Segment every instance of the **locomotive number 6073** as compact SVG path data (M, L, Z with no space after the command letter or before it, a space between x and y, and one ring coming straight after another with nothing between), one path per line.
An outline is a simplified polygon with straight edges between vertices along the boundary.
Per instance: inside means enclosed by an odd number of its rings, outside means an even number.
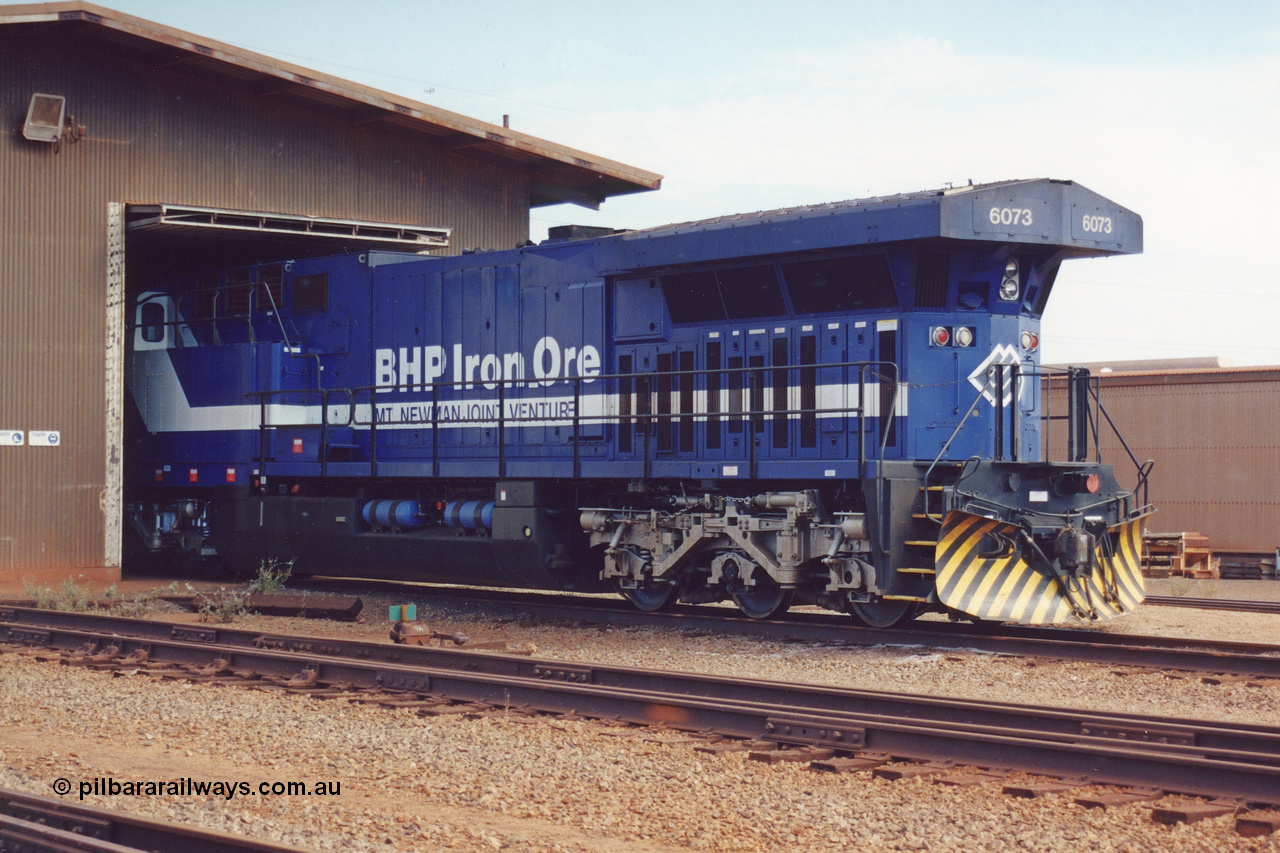
M128 517L141 549L191 566L254 571L263 559L294 560L295 574L337 574L506 587L618 591L643 610L730 600L749 617L769 618L795 603L820 604L873 626L894 626L925 612L1036 624L1107 619L1133 610L1145 597L1138 561L1149 465L1120 475L1087 447L1105 417L1087 370L1049 371L1040 362L1040 320L1063 261L1142 251L1140 217L1072 182L1033 179L740 215L640 231L580 233L510 250L434 256L379 253L271 259L254 265L130 276ZM1109 216L1054 216L1064 210L1108 211Z
M1086 232L1112 234L1112 218L1108 216L1092 215L1085 214L1082 218L1082 229Z
M1033 226L1032 210L1028 208L992 207L989 212L989 222L994 225L1010 225Z

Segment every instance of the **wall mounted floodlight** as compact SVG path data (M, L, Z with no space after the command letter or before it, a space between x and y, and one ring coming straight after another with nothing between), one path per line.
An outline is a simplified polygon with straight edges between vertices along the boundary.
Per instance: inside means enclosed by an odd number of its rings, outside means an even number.
M23 130L23 136L28 140L44 142L57 142L63 131L66 107L65 97L56 95L37 93L32 96Z

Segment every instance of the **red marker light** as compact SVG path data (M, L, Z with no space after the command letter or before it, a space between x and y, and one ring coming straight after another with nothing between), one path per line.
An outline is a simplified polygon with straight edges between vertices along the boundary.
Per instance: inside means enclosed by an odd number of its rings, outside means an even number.
M1089 474L1086 479L1085 486L1088 493L1095 494L1100 490L1100 477L1096 474Z
M933 346L947 346L951 338L950 330L946 327L933 327L931 331L931 341Z

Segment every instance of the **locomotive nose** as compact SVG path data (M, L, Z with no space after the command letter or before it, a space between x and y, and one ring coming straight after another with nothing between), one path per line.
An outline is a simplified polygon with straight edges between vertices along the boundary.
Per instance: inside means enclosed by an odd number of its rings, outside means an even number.
M983 620L1019 622L1025 624L1058 624L1076 619L1105 620L1133 610L1146 597L1141 570L1141 521L1136 519L1109 526L1101 521L1085 520L1084 529L1065 525L1039 541L1017 524L953 510L946 515L935 552L935 582L939 600L948 608ZM1001 542L1000 548L987 547L990 542Z

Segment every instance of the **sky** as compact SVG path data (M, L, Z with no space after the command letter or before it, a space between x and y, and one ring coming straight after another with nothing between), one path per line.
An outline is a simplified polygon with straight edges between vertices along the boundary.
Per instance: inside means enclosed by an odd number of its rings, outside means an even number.
M530 233L539 240L550 226L568 223L636 228L737 213L999 180L1047 177L1074 180L1143 216L1144 254L1064 263L1042 324L1042 357L1049 363L1217 356L1236 365L1280 364L1280 274L1267 253L1280 242L1280 212L1267 198L1280 187L1280 3L1275 0L1040 2L741 0L614 2L471 0L97 0L101 5L493 123L508 115L515 130L664 175L662 190L607 200L598 212L568 205L534 209Z

